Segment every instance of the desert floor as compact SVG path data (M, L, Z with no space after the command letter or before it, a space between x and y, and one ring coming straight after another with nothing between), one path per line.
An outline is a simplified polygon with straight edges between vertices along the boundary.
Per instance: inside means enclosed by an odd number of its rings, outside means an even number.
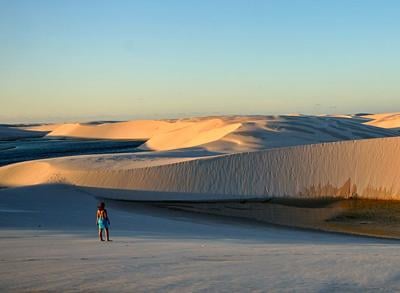
M287 291L305 292L314 291L390 291L400 289L400 253L398 241L283 228L240 221L232 219L200 216L188 218L180 214L158 216L110 208L112 242L98 242L94 215L97 199L67 186L45 185L41 186L4 189L0 191L0 273L1 277L0 290L5 291L35 291L46 290L69 291L91 291L160 292L177 291L181 292L196 291L242 292Z

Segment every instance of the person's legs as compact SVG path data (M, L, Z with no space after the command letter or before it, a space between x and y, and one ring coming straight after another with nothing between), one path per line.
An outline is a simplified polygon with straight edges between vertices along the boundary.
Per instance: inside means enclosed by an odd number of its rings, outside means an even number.
M100 241L104 241L103 238L103 229L99 228L99 237Z
M107 228L105 228L106 232L106 237L107 241L110 241L109 236L109 229Z

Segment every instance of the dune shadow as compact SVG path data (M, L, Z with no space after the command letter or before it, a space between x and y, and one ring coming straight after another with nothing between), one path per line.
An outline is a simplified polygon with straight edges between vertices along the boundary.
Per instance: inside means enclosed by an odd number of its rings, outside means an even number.
M80 187L87 193L104 200L114 209L130 213L146 214L156 217L162 217L187 222L197 222L209 224L212 222L227 223L235 225L249 225L253 227L263 228L267 226L282 227L339 233L393 239L400 239L400 202L394 201L325 198L317 199L290 199L274 198L263 200L255 198L251 200L203 201L190 201L182 198L190 198L185 194L176 194L176 200L162 200L164 192L113 189ZM129 195L140 200L129 200ZM146 200L146 198L155 198L160 200ZM209 195L209 199L218 197Z
M400 203L384 201L344 200L327 199L317 200L305 200L293 199L289 200L273 199L266 201L227 201L223 202L163 201L128 201L105 196L116 191L111 189L91 188L59 184L50 184L4 189L0 190L0 229L5 230L26 230L57 231L61 233L79 234L86 237L96 237L97 229L95 218L96 207L100 200L105 201L110 214L112 235L158 239L192 239L196 241L210 240L225 240L238 242L273 243L298 243L329 244L337 242L354 243L375 243L378 239L354 236L353 234L390 239L400 239ZM380 239L380 243L393 240ZM133 191L123 190L128 193Z

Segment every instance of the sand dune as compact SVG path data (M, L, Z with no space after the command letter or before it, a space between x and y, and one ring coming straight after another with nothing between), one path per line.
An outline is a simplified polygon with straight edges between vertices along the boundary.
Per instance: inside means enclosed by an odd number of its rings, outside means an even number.
M378 114L362 116L366 118L371 120L369 121L364 124L388 129L400 129L400 113L384 113L382 114Z
M237 116L205 117L175 120L148 120L93 124L71 124L47 125L29 128L33 130L50 131L49 136L60 136L90 138L148 140L141 148L147 150L169 150L194 147L200 147L209 151L231 153L279 147L346 140L393 136L398 134L391 130L363 124L359 117L352 118L341 116L315 116L293 115L282 115L280 116Z
M11 186L19 186L32 184L60 182L84 187L99 188L96 192L100 196L134 200L216 200L265 199L273 197L313 198L330 197L348 198L350 197L400 200L400 137L329 143L291 147L227 155L222 155L197 159L192 158L179 163L179 160L158 165L156 160L165 160L165 157L153 157L153 166L147 166L147 160L139 154L127 158L120 155L96 156L86 156L82 162L81 157L53 159L21 163L0 168L0 185ZM117 164L112 168L114 160ZM124 168L118 167L127 164ZM131 163L137 161L136 165Z
M1 181L0 186L10 186L17 185L21 186L41 184L49 181L53 181L54 175L58 170L52 166L50 162L42 161L38 160L28 162L29 166L24 163L10 165L12 166L11 172L6 169L1 169L0 180Z
M51 136L61 136L85 138L114 139L147 139L159 131L164 131L181 126L165 121L161 121L149 120L143 121L137 120L139 121L118 122L114 123L94 124L84 124L76 123L56 125L48 135ZM35 130L42 130L41 127L36 127ZM44 129L49 129L48 125L43 128Z
M141 149L154 151L145 153L80 156L25 162L0 168L0 186L21 186L48 183L65 183L87 188L101 196L135 200L201 200L264 199L273 197L318 198L322 197L400 199L400 179L397 167L400 163L400 137L387 138L398 134L393 130L362 124L369 118L330 116L285 115L281 116L243 116L209 117L163 121L135 121L93 124L64 124L54 127L49 136L71 136L122 139L148 139ZM390 119L394 115L377 115L375 120ZM49 129L47 125L36 130Z
M362 124L359 119L351 119L340 117L325 117L297 115L281 115L279 116L242 116L225 118L233 122L243 124L238 129L228 134L219 140L202 145L203 148L211 151L231 153L262 150L266 149L328 142L385 137L398 135L390 129L384 129Z
M346 117L287 115L283 116L246 116L210 117L165 121L136 121L95 124L66 124L57 126L49 135L64 135L85 137L149 139L141 148L156 151L128 154L78 156L19 163L0 168L0 186L21 186L48 183L64 183L89 188L98 188L95 193L107 197L135 200L201 200L264 199L274 197L317 198L324 197L393 199L400 200L400 175L397 167L400 163L400 140L392 130L362 124L363 120ZM373 116L378 120L392 120L394 114Z
M227 134L237 129L241 123L233 123L219 119L207 119L195 120L179 120L173 121L151 120L121 122L98 124L82 124L78 123L49 125L38 126L29 128L30 130L43 131L51 131L47 136L58 136L87 138L149 140L143 147L143 149L154 150L166 150L190 147L199 145L220 139Z
M201 145L218 140L238 129L243 124L239 123L231 123L218 119L207 119L207 120L195 122L188 122L186 126L153 135L141 148L145 150L167 150L192 147Z

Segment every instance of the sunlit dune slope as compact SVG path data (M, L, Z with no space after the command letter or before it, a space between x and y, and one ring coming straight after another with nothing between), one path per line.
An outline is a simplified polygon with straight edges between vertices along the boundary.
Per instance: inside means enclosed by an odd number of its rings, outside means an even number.
M100 161L99 157L93 156L83 164L75 164L72 160L79 161L79 157L47 160L36 162L26 162L0 168L0 185L13 186L56 182L77 185L83 187L98 188L96 195L129 200L216 200L239 199L265 199L273 197L313 198L330 197L346 198L350 197L400 200L400 137L394 137L318 144L275 149L187 160L182 162L178 160L160 165L146 166L146 160L140 159L140 154L126 159L126 164L131 164L132 160L139 160L143 163L123 168L105 168L113 159L121 165L125 159L112 156Z
M218 119L209 119L196 122L188 122L188 125L183 127L153 135L141 148L145 150L167 150L192 147L201 145L218 140L238 129L243 124L239 123L232 123Z
M369 121L364 124L388 129L399 129L400 131L400 113L382 113L384 114L380 114L368 115L362 117L366 118L371 120Z
M117 139L127 139L148 140L141 148L145 150L153 150L157 151L196 147L215 152L231 153L280 147L346 140L384 137L398 135L392 130L362 124L363 120L346 116L316 116L294 115L281 115L279 116L227 116L194 118L177 120L148 120L94 124L64 124L53 126L46 125L42 127L35 127L36 130L53 130L47 135L52 136L60 136L90 138Z
M60 136L84 138L115 139L136 139L140 140L149 138L158 132L167 131L182 126L182 125L165 121L149 120L136 120L138 121L117 122L113 123L93 124L70 123L68 124L58 124L52 128L50 125L44 125L42 129L52 129L48 136ZM41 126L34 128L37 130L42 130Z

